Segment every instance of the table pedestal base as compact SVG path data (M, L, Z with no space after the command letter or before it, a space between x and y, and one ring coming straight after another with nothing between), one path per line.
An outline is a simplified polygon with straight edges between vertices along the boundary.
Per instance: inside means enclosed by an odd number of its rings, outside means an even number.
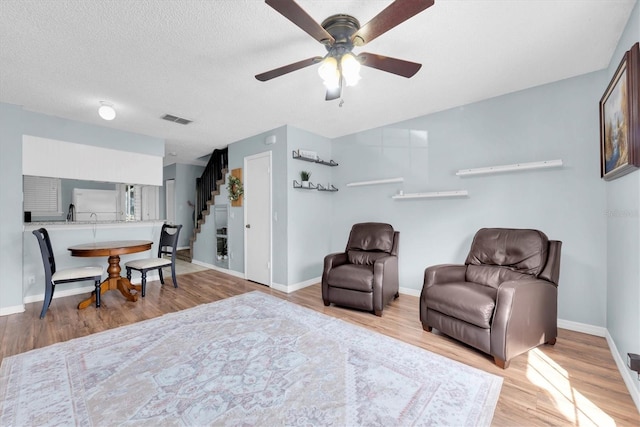
M125 277L121 277L120 258L117 254L113 256L109 256L109 266L107 270L109 277L101 283L100 294L101 295L108 291L117 289L128 300L134 302L138 300L138 295L141 291L141 285L135 285L131 284L130 280ZM78 309L83 309L95 303L96 299L96 294L94 290L89 298L86 299L79 303ZM135 290L137 293L131 293L130 290Z

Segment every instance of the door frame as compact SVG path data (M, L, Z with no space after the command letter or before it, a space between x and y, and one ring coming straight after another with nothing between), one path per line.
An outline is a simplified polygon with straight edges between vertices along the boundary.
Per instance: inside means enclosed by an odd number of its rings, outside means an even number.
M273 179L272 156L272 151L270 150L264 152L244 157L243 165L244 185L246 191L246 180L249 161L263 157L268 157L269 162L268 166L269 178L269 206L268 208L269 222L269 278L267 286L271 288L273 283L273 226L272 222L273 200ZM247 234L246 232L247 218L251 200L246 198L246 194L245 193L244 204L243 232L244 246L244 277L247 281L247 263L248 259L247 254Z

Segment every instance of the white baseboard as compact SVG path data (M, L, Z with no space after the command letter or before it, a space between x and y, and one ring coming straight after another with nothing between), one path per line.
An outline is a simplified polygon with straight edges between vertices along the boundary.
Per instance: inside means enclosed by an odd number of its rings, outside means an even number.
M401 294L413 296L418 297L420 297L421 291L421 290L411 288L401 287L399 289L399 293Z
M223 268L215 265L203 262L193 259L190 263L194 264L214 270L236 277L243 279L245 278L244 273L237 272L232 270Z
M0 308L0 316L4 316L14 314L21 313L25 311L25 308L24 304L22 305L12 306L8 307Z
M606 339L616 364L635 404L640 413L640 391L637 386L638 381L634 380L632 372L626 365L620 353L617 348L613 339L607 330L606 335Z
M91 285L92 286L87 286L69 289L59 290L54 291L53 299L54 299L81 294L89 293L95 290L95 286ZM25 304L37 302L40 302L44 300L44 293L39 294L27 296L23 298L23 303Z
M287 293L291 293L307 287L315 284L321 282L321 277L318 277L310 279L295 284L289 285L285 285L276 283L272 283L271 288L283 292Z
M587 324L576 322L560 319L558 319L557 324L559 328L585 333L591 335L602 337L605 337L607 333L607 329L603 327L595 326Z

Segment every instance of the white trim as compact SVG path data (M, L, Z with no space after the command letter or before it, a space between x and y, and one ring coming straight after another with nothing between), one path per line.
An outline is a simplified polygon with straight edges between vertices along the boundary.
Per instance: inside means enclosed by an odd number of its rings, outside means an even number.
M559 319L557 321L557 327L587 334L601 337L605 337L607 333L606 328L567 320Z
M54 292L53 299L57 299L59 298L81 294L89 293L96 289L94 285L68 289L61 290L57 290ZM26 296L22 299L24 304L39 302L44 300L44 293L39 294Z
M22 305L12 306L1 308L0 309L0 316L4 316L14 314L21 313L25 311L25 307L23 303Z
M402 294L411 296L420 297L421 291L421 290L410 288L403 287L399 287L399 293Z
M321 282L321 276L310 279L297 283L289 285L285 285L276 283L272 283L271 288L286 293L292 293L299 290L313 285Z
M608 331L606 331L606 339L615 362L620 372L624 382L639 412L640 412L640 390L636 387L637 380L634 380L631 373L632 371L627 367L618 350L613 339L610 335Z
M361 186L372 185L395 183L403 182L405 178L401 177L396 177L398 178L393 178L376 180L366 181L347 183L346 186L349 187Z
M508 165L494 166L470 169L464 169L460 170L455 174L458 176L462 176L484 174L488 174L524 170L540 169L544 168L561 167L563 164L562 160L558 159L559 160L553 160L534 162L512 164Z
M392 196L392 199L406 199L429 198L465 197L469 195L467 190L454 190L452 191L441 191L421 193L413 193L399 194Z
M238 272L220 267L215 265L203 262L196 260L192 260L192 264L194 264L214 270L220 272L236 277L241 279L245 279L244 274L245 273Z

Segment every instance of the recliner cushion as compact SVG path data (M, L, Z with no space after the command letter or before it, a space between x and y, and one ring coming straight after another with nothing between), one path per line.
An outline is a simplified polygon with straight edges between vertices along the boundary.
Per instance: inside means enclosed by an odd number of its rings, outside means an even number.
M327 281L329 286L364 292L373 292L373 267L368 265L345 264L334 268L329 272Z
M350 250L347 252L349 263L359 265L371 265L375 264L375 261L381 258L389 256L389 254L385 252L359 251L361 250Z
M479 327L489 329L491 325L497 294L497 289L479 284L468 282L452 282L444 284L434 285L426 288L426 292L425 299L428 309L435 310L447 316L461 320Z
M548 237L539 230L523 229L483 228L478 231L474 237L472 245L465 264L470 265L489 265L506 267L519 273L528 274L536 277L541 273L545 266L548 254Z
M390 253L393 247L394 235L394 229L390 224L378 223L360 223L353 225L347 246L347 252L350 250L374 251Z
M480 284L497 288L505 281L516 280L531 279L531 275L517 272L507 267L503 267L490 265L468 265L465 276L466 281Z

